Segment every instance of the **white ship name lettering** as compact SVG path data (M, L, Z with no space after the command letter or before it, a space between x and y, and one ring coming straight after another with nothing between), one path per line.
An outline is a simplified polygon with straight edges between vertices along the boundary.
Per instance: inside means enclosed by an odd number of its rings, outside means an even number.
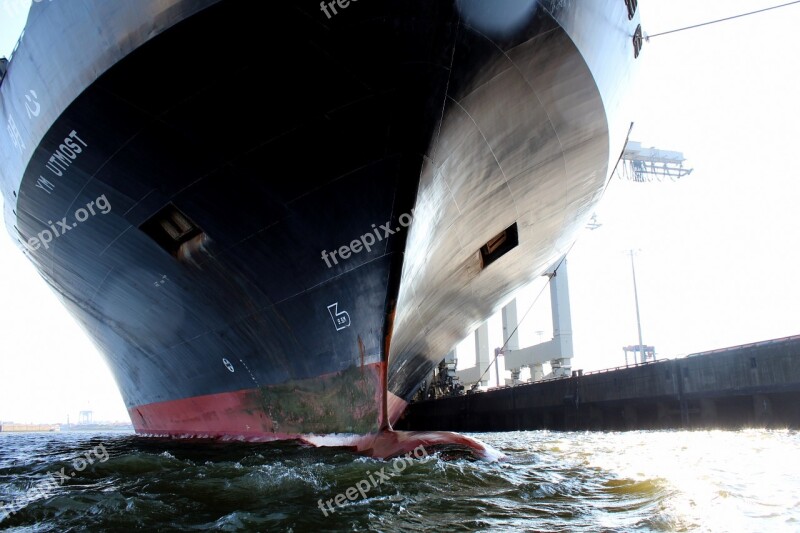
M63 172L72 164L83 151L83 147L87 147L89 145L79 137L74 129L70 134L65 138L63 142L48 160L46 167L57 176L63 176Z

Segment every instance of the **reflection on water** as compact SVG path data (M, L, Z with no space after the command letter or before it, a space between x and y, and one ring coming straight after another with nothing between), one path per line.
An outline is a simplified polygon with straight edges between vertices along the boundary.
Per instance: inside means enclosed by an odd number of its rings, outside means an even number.
M318 505L376 475L383 468L390 473L391 463L356 456L342 450L304 448L291 444L254 445L146 440L123 434L0 434L0 502L17 501L19 510L0 521L0 527L23 531L115 530L334 531L790 531L800 531L800 439L797 432L750 430L737 432L556 433L535 431L474 435L508 454L509 461L496 463L433 459L412 460L404 469L354 498L325 516ZM101 445L109 454L91 456ZM75 462L90 453L91 463ZM43 484L54 477L59 483Z

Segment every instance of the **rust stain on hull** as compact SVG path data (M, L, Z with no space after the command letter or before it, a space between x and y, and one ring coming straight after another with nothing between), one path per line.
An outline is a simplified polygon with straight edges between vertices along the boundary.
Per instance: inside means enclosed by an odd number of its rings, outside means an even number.
M337 373L308 380L289 381L283 384L258 388L259 403L272 421L277 431L284 433L365 433L374 432L379 429L379 403L375 400L382 396L380 389L382 385L381 370L373 366L362 366L358 368L353 367Z

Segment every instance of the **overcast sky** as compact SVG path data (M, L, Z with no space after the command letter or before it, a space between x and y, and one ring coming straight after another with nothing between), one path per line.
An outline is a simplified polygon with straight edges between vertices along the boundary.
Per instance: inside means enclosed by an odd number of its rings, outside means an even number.
M656 346L659 357L669 357L800 333L800 168L795 157L800 148L800 32L800 4L766 13L652 39L640 57L641 73L631 96L637 101L636 125L632 137L647 146L684 152L695 172L678 182L639 184L614 179L596 212L602 228L582 233L569 258L575 356L572 368L599 369L624 364L622 346L638 343L628 248L641 249L636 261L644 343ZM0 419L24 422L62 422L84 409L93 409L96 419L127 420L127 413L110 373L96 350L13 243L4 227L0 227ZM651 0L640 2L644 30L651 34L777 4L780 0ZM523 347L550 337L549 295L546 290L519 329ZM0 0L0 54L9 54L24 23L24 13L8 8L23 0ZM518 313L522 318L541 284L522 293ZM498 316L490 321L490 345L502 345ZM469 339L458 353L463 363L469 363L474 354Z

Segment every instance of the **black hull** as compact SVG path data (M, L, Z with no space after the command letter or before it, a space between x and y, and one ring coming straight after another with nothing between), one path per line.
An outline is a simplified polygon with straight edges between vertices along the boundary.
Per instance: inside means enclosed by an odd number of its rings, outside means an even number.
M160 13L161 31L125 53L60 109L59 84L25 77L24 56L14 58L3 88L4 102L37 83L47 87L42 105L52 116L22 133L32 149L29 160L4 137L2 153L20 159L21 177L3 176L7 220L22 248L104 354L140 433L266 436L277 438L316 434L373 434L388 427L442 354L516 290L552 265L568 248L607 183L610 161L621 147L621 121L612 117L634 55L629 42L590 19L594 8L629 26L622 2L592 2L592 8L540 6L505 27L482 26L481 15L447 1L362 1L328 18L316 2L260 5L226 0L201 9L180 1ZM41 70L48 45L46 30L63 6L34 7L25 40L42 39L29 52ZM520 245L484 269L477 249L501 231L516 224ZM374 234L372 249L348 254L340 248ZM124 31L104 35L110 48L121 45ZM88 52L88 58L105 58L102 48ZM3 108L21 124L20 109ZM601 62L598 42L612 52ZM118 24L123 14L106 13Z

